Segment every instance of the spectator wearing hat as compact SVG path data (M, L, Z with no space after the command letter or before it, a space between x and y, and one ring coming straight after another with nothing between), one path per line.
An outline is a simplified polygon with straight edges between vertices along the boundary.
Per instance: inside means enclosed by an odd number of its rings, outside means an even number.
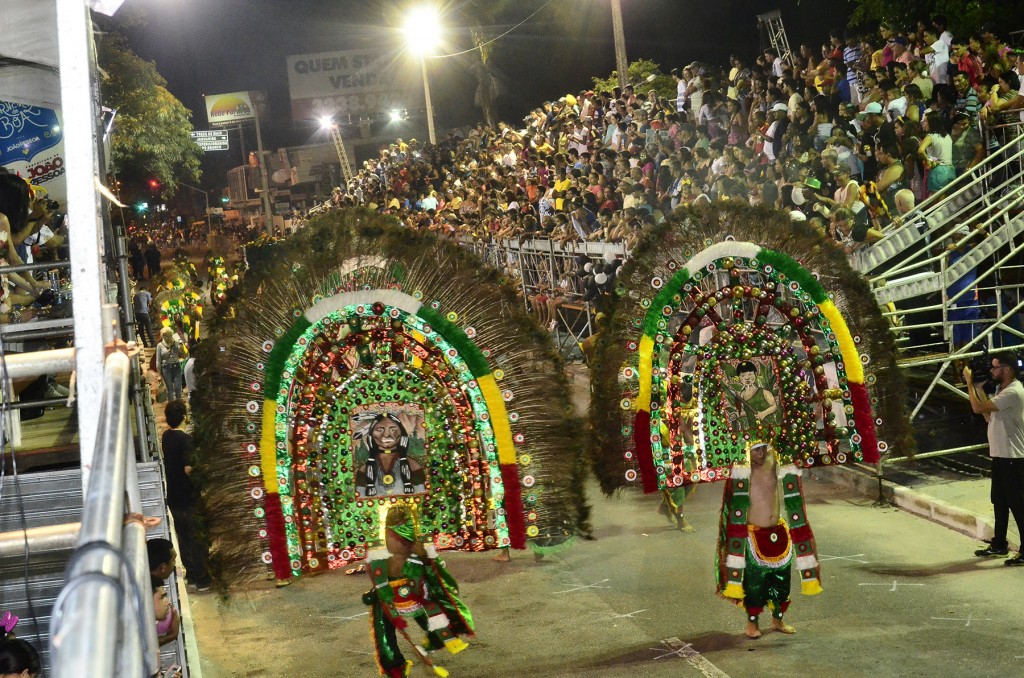
M913 55L908 48L909 42L905 37L897 35L891 39L890 46L893 56L892 61L909 66L913 60Z
M773 105L769 110L769 126L763 136L764 140L763 154L769 161L774 162L780 155L783 145L784 134L789 125L788 108L786 104L780 102Z

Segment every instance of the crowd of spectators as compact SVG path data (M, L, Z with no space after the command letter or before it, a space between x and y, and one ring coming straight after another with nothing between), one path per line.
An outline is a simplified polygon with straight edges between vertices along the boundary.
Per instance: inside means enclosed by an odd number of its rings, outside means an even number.
M981 125L1022 106L1021 55L1001 43L990 26L973 36L951 36L943 17L937 16L902 30L887 24L868 36L835 30L822 45L802 44L790 63L768 48L751 63L735 54L726 69L696 62L672 73L678 85L675 100L630 85L622 89L581 91L544 104L530 113L522 125L477 126L464 135L452 133L435 145L399 140L366 163L345 191L335 188L334 203L364 205L397 216L407 227L474 239L546 236L563 244L580 240L634 243L645 224L658 222L679 205L725 200L774 205L810 222L850 251L879 236L881 227L983 160L987 151Z

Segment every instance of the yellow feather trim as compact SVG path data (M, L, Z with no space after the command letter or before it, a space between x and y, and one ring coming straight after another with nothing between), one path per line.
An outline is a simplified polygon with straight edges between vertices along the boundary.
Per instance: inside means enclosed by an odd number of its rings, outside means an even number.
M864 373L859 354L848 327L841 314L829 299L817 305L829 322L838 342L842 356L848 381L852 383L864 384Z
M278 484L276 445L276 437L275 433L276 423L276 410L277 406L275 401L267 399L263 403L260 451L261 469L266 491L275 493L279 491Z
M517 460L506 407L500 390L492 374L477 378L477 382L484 397L487 407L498 450L499 464L516 464Z
M638 368L639 378L639 392L636 401L636 409L649 412L650 410L652 379L652 359L654 342L652 338L645 335L641 339L639 346L639 364Z

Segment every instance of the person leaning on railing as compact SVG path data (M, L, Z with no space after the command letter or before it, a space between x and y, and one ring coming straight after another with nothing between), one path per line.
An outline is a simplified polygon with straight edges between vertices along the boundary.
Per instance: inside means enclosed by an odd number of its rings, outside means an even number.
M991 114L1016 109L1024 109L1024 97L1020 93L1020 79L1017 73L1011 70L1000 74L996 84L991 87L988 107L982 109L982 115L986 120L990 119ZM1024 111L1021 111L1021 120L1024 121Z

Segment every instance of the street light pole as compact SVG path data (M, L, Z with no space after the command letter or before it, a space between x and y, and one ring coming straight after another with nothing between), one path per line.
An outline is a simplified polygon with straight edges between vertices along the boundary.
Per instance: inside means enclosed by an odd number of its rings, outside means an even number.
M621 5L621 0L611 0L616 66L620 88L624 89L629 84L628 73L628 65Z
M412 10L407 19L404 29L405 37L408 49L419 57L421 65L428 129L428 138L431 145L436 144L436 138L426 62L427 57L438 44L440 28L436 9L425 5Z
M426 112L428 128L428 137L430 145L436 145L436 140L433 111L429 86L429 82L426 64L426 57L422 54L420 58L422 69L422 75L425 98Z
M178 184L185 187L199 192L204 195L206 219L207 223L207 235L208 239L212 228L209 201L209 195L207 191L197 188L199 187L192 186L183 182L178 182Z

